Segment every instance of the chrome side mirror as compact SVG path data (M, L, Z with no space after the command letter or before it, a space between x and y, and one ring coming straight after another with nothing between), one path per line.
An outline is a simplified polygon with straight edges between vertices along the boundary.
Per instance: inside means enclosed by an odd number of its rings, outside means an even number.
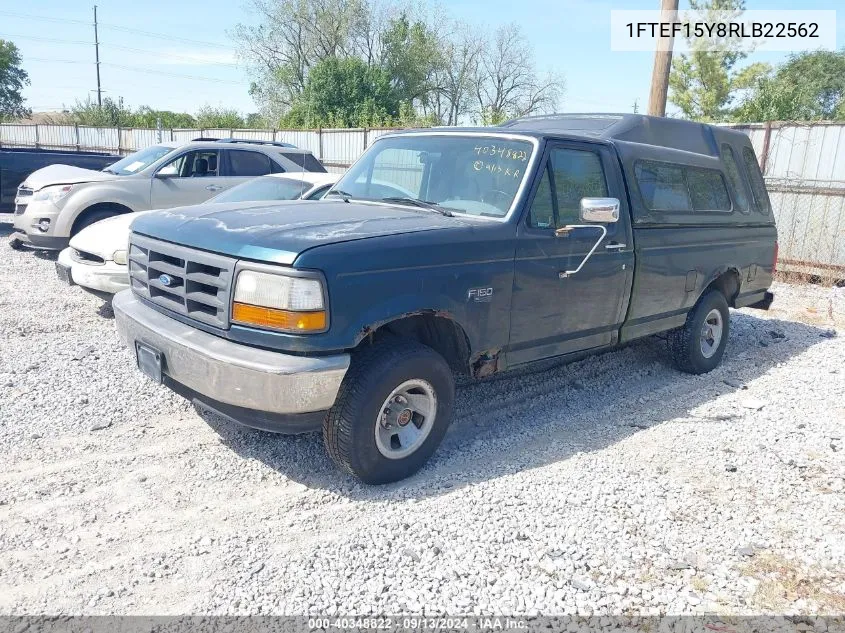
M619 218L620 200L615 198L582 198L580 204L580 218L582 222L589 223L600 223L605 224L618 222Z

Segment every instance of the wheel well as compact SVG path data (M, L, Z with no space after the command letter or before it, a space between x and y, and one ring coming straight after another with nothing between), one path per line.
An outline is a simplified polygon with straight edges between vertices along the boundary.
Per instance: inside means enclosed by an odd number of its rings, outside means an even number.
M382 325L375 329L369 331L359 346L371 344L387 336L399 336L413 339L433 349L443 356L453 371L462 374L469 374L470 345L466 334L461 326L450 318L439 316L432 312L425 312L418 314L408 315Z
M720 291L725 297L730 307L735 307L735 301L740 289L740 277L737 269L728 269L711 282L705 289L705 292L710 289L715 289Z
M131 213L133 210L123 204L106 202L92 205L83 210L75 219L71 228L70 234L73 235L77 232L78 228L82 223L84 219L93 213L103 211L112 211L118 215L126 213Z

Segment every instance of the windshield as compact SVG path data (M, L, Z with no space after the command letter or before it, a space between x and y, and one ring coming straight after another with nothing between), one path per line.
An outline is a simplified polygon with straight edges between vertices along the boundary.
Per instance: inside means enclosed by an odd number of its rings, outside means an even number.
M280 200L290 200L297 199L309 188L309 184L300 180L271 176L262 176L248 181L219 194L208 201L214 203L225 202L229 203L234 202Z
M105 168L103 171L120 175L128 175L139 172L167 154L173 151L174 147L161 146L155 145L133 153Z
M379 139L338 182L333 190L352 199L383 200L399 203L401 198L432 203L453 213L501 218L506 215L523 180L533 149L533 144L525 140L497 137L468 136L450 133L444 134L403 135Z

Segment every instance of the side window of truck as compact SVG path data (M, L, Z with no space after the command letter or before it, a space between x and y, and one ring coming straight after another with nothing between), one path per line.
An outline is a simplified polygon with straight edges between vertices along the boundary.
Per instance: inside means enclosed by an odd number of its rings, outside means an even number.
M692 206L682 168L665 163L659 163L651 161L638 161L635 165L635 175L644 203L649 210L656 211L692 211Z
M750 210L748 194L745 183L741 175L734 151L728 144L722 144L722 154L726 172L732 188L737 209L742 213L747 214Z
M635 163L635 175L645 206L652 211L681 212L730 212L732 208L725 181L719 170L644 160Z
M600 155L592 151L563 148L556 148L551 150L542 180L535 195L529 215L529 225L536 228L555 228L580 223L580 200L586 197L605 197L609 194Z
M743 158L748 175L755 204L757 211L765 215L769 215L770 206L763 178L755 154L751 148L745 147L743 150Z

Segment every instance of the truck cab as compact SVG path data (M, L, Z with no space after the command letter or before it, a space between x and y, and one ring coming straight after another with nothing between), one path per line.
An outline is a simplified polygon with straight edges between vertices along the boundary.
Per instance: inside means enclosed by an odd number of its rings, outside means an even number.
M397 132L379 138L319 203L282 203L271 208L158 211L133 222L129 252L130 288L113 299L117 325L143 372L198 403L245 425L282 432L322 431L327 450L340 467L369 483L392 482L412 474L427 461L445 434L452 415L455 373L479 379L539 360L576 358L655 333L665 333L673 360L682 371L705 374L720 362L729 336L730 307L768 307L776 252L776 229L763 181L748 138L737 132L696 123L631 115L557 115L516 120L495 128L456 128Z

